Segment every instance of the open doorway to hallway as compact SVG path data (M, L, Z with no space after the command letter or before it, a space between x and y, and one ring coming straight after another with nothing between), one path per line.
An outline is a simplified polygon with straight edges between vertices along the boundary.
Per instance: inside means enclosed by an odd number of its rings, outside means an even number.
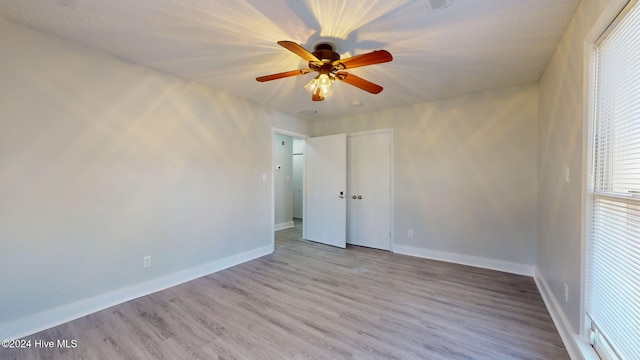
M304 213L304 180L303 182L305 139L297 137L291 134L282 134L275 131L273 137L273 155L274 207L274 231L292 228L297 230L302 233Z

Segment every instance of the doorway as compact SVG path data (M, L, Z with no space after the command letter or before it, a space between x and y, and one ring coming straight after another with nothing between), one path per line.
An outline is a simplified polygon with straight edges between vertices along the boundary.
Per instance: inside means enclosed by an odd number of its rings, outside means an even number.
M273 129L272 140L272 146L273 214L273 238L275 250L275 231L288 229L301 233L303 228L304 210L304 167L305 161L304 157L306 136L278 129Z
M293 216L294 222L302 222L303 216L303 183L304 161L304 151L305 141L301 139L293 138L293 150L292 179L293 193L292 198Z
M303 135L273 129L272 183L273 187L273 244L275 250L275 231L287 229L293 231L298 225L301 238L333 246L344 247L349 244L393 251L393 220L391 215L393 207L393 169L393 133L391 129L383 129L358 133L329 135L310 138ZM294 176L294 166L299 175ZM347 156L350 164L347 170Z

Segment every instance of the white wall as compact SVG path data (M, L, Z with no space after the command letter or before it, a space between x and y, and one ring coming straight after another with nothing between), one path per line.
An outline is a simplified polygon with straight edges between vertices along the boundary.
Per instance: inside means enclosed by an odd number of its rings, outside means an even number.
M294 154L304 154L305 140L293 138L293 146L292 150Z
M277 230L293 226L293 195L292 191L293 187L293 138L280 134L274 134L274 163L275 161L274 178L275 224L275 229ZM277 169L279 164L280 170Z
M320 135L388 128L394 128L394 251L439 258L524 273L531 273L536 260L536 226L537 188L536 169L537 86L533 84L524 86L482 93L331 121L315 123L314 135ZM408 229L414 230L413 238L407 238Z
M583 165L585 132L587 131L584 108L584 78L586 62L585 55L585 37L610 1L606 0L594 0L581 2L566 32L555 51L539 83L538 168L538 275L555 303L559 305L559 315L566 320L569 333L578 332L582 316L581 309L581 294L584 286L581 281L582 247L581 233L583 224L582 212L583 188L582 180L586 169ZM571 180L567 183L564 179L565 167L570 167ZM569 301L565 302L563 284L569 286Z
M272 240L271 183L261 175L271 173L271 128L276 127L300 133L310 133L310 125L290 116L205 87L133 65L91 50L74 45L0 19L0 227L0 329L26 318L85 299L89 299L211 262L268 247ZM143 269L142 260L145 255L152 255L152 267Z

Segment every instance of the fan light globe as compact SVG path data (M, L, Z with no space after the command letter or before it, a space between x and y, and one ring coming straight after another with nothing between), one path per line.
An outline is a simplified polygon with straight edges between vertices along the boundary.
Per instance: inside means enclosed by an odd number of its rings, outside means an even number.
M318 86L322 88L329 88L331 85L331 81L328 75L326 74L320 74L317 81L318 82Z
M320 87L319 96L320 96L324 98L328 97L332 95L332 91L330 87L331 86L323 87L322 86Z
M310 82L305 85L305 89L312 94L314 94L316 91L318 87L317 77L315 78L313 78Z

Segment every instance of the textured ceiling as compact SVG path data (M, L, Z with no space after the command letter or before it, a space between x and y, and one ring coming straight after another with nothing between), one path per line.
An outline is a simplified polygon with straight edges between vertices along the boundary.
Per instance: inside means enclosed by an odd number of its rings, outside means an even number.
M114 56L186 79L204 83L223 91L288 112L319 120L357 113L375 111L487 90L513 86L537 81L576 8L580 0L245 0L0 0L0 15L8 19L65 39L106 52ZM311 51L317 42L324 40L334 43L343 58L380 49L387 49L394 57L393 62L352 69L352 73L383 86L385 90L376 96L344 83L333 84L334 95L323 102L313 102L303 86L315 75L310 74L263 83L256 82L254 77L307 67L305 61L275 43L280 40L295 41ZM362 107L352 107L352 101L361 101Z

